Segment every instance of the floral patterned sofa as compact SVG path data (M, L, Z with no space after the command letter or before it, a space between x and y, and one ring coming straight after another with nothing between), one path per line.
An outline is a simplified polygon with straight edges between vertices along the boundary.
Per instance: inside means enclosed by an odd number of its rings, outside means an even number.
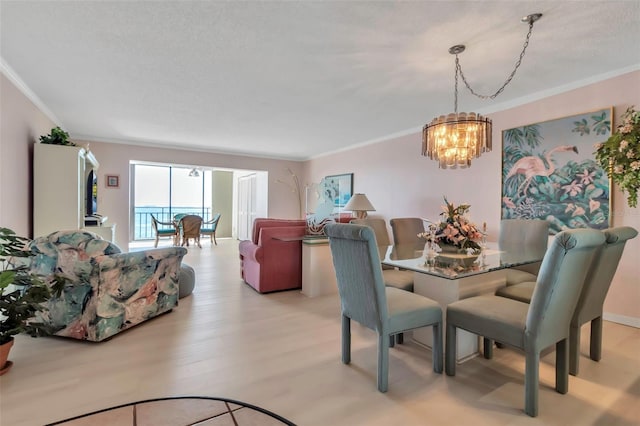
M48 310L43 311L38 319L52 326L55 331L55 335L98 342L149 319L171 310L178 303L178 278L181 261L187 250L180 247L172 247L124 253L115 245L90 232L82 231L59 231L33 240L28 247L36 255L31 258L30 268L33 272L52 280L54 272L68 279L63 292L46 303Z

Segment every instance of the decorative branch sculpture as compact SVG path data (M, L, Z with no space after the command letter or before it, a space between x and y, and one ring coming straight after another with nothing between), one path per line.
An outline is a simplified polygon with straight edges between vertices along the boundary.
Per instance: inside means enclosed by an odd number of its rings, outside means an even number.
M298 201L299 214L298 215L299 218L304 218L302 212L302 203L300 185L299 180L296 174L289 168L285 169L288 171L291 177L291 182L287 182L280 179L276 179L276 182L282 184L287 185L296 196Z

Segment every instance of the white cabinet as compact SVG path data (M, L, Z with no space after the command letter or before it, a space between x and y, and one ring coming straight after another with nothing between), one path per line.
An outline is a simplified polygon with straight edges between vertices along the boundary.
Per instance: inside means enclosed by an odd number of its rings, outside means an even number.
M82 229L96 234L100 236L105 240L109 241L117 245L115 238L116 224L112 224L110 225L107 224L99 226L87 226Z
M52 232L63 230L77 230L83 228L86 210L87 180L91 171L95 171L99 165L92 153L83 147L56 145L37 143L34 146L33 176L33 200L34 237L46 235ZM107 235L113 232L105 229L103 234Z

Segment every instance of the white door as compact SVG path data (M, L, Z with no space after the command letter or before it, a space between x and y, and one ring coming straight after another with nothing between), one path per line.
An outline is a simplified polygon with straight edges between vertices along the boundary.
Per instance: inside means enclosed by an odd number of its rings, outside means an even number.
M252 175L243 176L238 179L238 240L249 240L251 237L252 224L256 216L256 174L250 174Z

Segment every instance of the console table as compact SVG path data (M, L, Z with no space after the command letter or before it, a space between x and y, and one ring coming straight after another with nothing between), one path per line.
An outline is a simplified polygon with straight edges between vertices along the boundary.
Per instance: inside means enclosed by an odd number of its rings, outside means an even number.
M320 235L306 235L301 237L277 237L276 239L283 241L300 241L302 245L302 288L301 293L308 297L314 297L318 296L338 293L336 276L329 244L329 240L326 236Z
M308 297L313 297L330 294L334 294L338 293L336 276L330 249L328 238L322 237L303 237L302 242L302 294Z

